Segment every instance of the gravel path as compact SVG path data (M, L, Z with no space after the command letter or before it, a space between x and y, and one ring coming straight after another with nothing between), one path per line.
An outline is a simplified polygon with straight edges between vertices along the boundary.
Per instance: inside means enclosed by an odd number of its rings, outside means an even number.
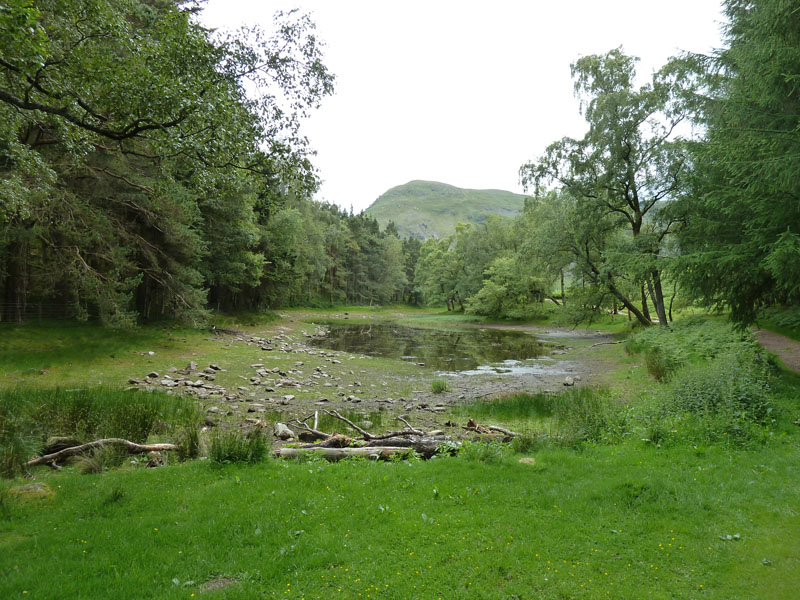
M791 339L782 335L769 331L761 329L755 329L754 333L762 347L778 356L781 360L786 368L800 374L800 342Z

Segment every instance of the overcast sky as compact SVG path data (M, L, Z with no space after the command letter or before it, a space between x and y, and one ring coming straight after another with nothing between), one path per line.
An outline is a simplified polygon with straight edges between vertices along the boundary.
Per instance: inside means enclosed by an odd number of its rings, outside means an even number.
M325 41L325 64L336 76L335 96L324 99L323 105L305 124L305 132L317 154L314 162L324 183L317 198L361 211L388 189L415 179L434 180L466 188L522 191L518 181L518 167L538 156L550 143L566 135L581 136L585 128L575 99L568 68L580 56L605 52L620 45L629 54L640 57L639 73L647 76L679 51L708 52L721 46L721 9L718 0L495 0L491 2L430 0L298 0L291 2L268 0L208 0L202 21L209 26L227 29L255 23L269 29L275 11L298 8L313 15L319 37Z

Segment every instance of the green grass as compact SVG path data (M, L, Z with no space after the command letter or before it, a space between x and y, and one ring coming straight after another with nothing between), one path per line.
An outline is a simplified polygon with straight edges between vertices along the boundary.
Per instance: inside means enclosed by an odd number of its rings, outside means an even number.
M49 437L70 437L84 443L98 438L119 437L139 443L146 442L148 438L168 435L179 439L184 429L199 421L199 411L191 399L161 393L127 392L107 387L94 387L74 390L24 388L0 390L0 475L10 476L23 470L23 463L31 456L39 453Z
M241 436L217 450L218 461L193 461L150 470L126 462L116 470L110 457L92 457L94 476L84 477L74 465L57 473L37 467L35 478L55 490L55 499L27 500L10 489L29 481L0 481L0 597L62 598L399 598L742 598L794 598L800 582L799 519L795 509L800 503L799 377L761 364L729 362L736 357L751 357L751 342L720 323L676 325L674 332L653 329L632 340L632 352L658 348L680 357L668 383L657 383L640 364L642 354L625 354L621 344L592 348L590 357L619 370L606 389L572 388L559 395L521 395L464 406L455 412L526 433L513 444L471 442L456 457L382 463L356 459L332 464L313 458L300 461L258 460ZM358 358L341 365L368 383L397 377L398 385L431 380L432 373L381 359ZM231 368L219 377L239 378L236 365L270 353L197 337L195 347L212 350L210 359ZM25 391L19 406L37 407L50 391ZM381 415L353 411L347 417L382 428ZM171 361L187 352L182 346L157 351L157 361ZM724 435L730 425L744 433L744 443L730 443ZM53 369L77 378L82 367L54 364ZM308 327L301 322L279 321L293 335ZM277 364L294 364L295 355L276 356ZM151 395L117 392L120 401ZM64 406L81 405L60 393ZM307 370L317 364L312 356L304 357ZM535 458L533 465L518 462L522 456ZM158 438L161 418L149 434ZM74 427L87 419L65 418ZM331 424L321 413L320 429Z
M558 448L537 453L535 466L520 464L508 453L495 462L448 457L424 463L318 462L289 463L272 461L253 466L212 467L198 462L160 469L106 473L89 479L69 473L43 473L41 478L57 491L52 503L24 503L11 499L0 523L0 593L1 597L124 598L182 598L198 597L207 581L226 580L230 585L214 593L215 598L569 598L794 598L800 581L800 558L796 543L800 519L791 508L800 502L796 473L798 446L786 443L755 451L659 449L634 442L620 446L587 448L581 453Z
M446 379L437 378L432 380L431 385L432 392L436 394L442 393L448 390L448 385Z
M764 328L787 337L794 340L800 341L800 307L774 307L761 312L758 317L758 325Z

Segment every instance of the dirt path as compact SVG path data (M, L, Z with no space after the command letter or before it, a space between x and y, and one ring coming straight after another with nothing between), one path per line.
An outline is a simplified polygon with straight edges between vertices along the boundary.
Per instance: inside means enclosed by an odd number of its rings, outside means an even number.
M777 355L781 360L786 368L800 374L800 343L782 335L769 331L761 329L757 329L753 331L759 343L767 350Z

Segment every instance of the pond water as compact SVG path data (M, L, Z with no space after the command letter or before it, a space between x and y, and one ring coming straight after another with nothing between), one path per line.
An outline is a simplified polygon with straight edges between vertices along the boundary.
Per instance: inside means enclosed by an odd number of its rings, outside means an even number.
M367 325L331 325L327 336L312 339L311 344L315 346L339 351L406 360L410 362L421 363L445 373L467 372L472 373L519 373L521 368L527 371L535 367L530 360L546 356L555 347L526 333L488 329L474 329L450 331L408 327L390 323Z

